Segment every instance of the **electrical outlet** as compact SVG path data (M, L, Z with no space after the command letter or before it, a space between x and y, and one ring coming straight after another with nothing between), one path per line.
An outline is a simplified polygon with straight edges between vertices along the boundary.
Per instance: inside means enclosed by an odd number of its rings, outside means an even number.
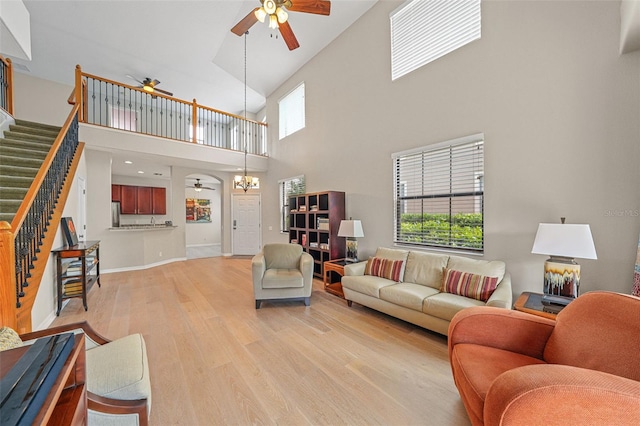
M163 254L161 250L159 253L159 257L162 257Z
M268 228L269 231L272 231L273 229L272 225L271 227L270 225Z

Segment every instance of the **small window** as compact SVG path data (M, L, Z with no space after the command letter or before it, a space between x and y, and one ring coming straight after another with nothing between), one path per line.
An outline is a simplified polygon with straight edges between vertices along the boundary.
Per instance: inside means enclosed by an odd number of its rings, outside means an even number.
M280 232L289 232L289 216L290 210L289 201L289 197L293 195L302 194L306 192L305 178L304 175L293 177L279 181L279 202L281 214L280 227Z
M303 82L282 98L279 102L279 138L280 140L304 128L305 126L305 84Z
M391 53L392 81L453 51L481 37L481 0L409 0L390 14L391 28Z
M484 222L483 218L484 178L483 134L471 136L399 153L393 154L394 170L394 184L395 218L394 241L398 244L453 249L459 249L465 251L484 252Z

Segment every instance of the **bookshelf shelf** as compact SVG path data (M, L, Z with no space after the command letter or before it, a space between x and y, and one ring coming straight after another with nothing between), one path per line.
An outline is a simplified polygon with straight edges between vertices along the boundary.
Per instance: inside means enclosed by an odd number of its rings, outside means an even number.
M66 246L58 248L52 251L56 256L57 297L57 308L56 315L59 315L62 307L63 300L76 297L82 298L85 311L88 311L87 298L87 294L96 281L100 288L100 276L99 241L89 241L72 246Z
M289 197L289 242L301 244L304 250L314 258L314 277L323 278L324 273L323 268L324 262L345 257L345 238L337 236L340 223L345 217L345 193L336 191L327 191L323 192L294 195Z

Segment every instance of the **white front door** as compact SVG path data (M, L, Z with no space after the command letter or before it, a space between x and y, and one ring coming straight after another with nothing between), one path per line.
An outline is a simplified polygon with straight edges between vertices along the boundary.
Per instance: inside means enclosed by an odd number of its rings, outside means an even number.
M233 200L232 209L232 223L233 255L255 255L260 251L261 245L261 222L260 199L260 194L232 194Z

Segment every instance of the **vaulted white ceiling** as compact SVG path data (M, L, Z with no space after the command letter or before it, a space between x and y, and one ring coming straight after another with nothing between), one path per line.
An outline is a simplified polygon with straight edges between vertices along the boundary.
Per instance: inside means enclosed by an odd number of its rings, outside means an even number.
M259 0L244 1L236 0L107 1L93 0L74 1L38 0L23 0L31 18L31 61L15 58L16 71L73 86L75 65L79 63L85 72L121 82L136 85L127 75L135 76L141 80L148 77L160 80L159 88L173 92L175 97L187 100L197 99L198 103L233 113L242 112L244 102L244 40L230 32L231 28L259 4ZM256 112L265 105L265 99L288 78L367 11L378 0L332 0L331 16L323 16L289 12L289 21L301 47L290 52L278 33L268 29L267 24L257 23L251 28L247 37L247 111Z

